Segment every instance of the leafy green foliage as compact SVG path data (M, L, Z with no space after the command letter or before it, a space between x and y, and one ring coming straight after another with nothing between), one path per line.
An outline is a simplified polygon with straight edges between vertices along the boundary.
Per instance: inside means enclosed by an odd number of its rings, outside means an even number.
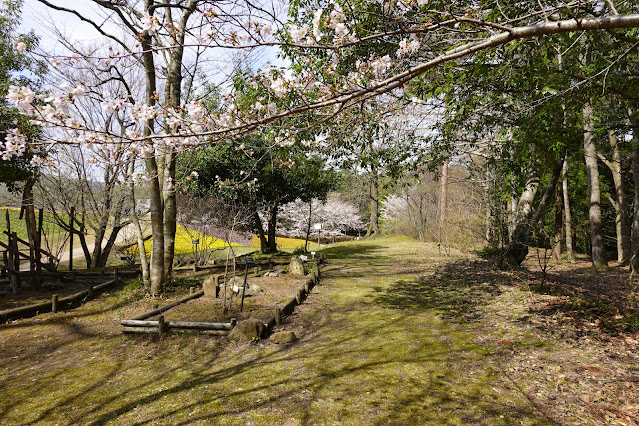
M41 82L41 77L46 71L46 65L40 61L36 61L17 51L12 42L18 38L30 48L36 47L39 41L33 32L26 34L18 35L16 32L20 19L21 0L3 0L0 4L0 143L4 143L8 129L17 128L31 140L37 139L40 132L39 128L33 125L13 107L8 104L6 98L10 85L17 85L29 86L33 91L38 88ZM0 160L0 182L5 183L10 191L17 191L16 183L24 180L32 174L32 168L30 161L33 153L28 153L21 157L15 157L9 160Z

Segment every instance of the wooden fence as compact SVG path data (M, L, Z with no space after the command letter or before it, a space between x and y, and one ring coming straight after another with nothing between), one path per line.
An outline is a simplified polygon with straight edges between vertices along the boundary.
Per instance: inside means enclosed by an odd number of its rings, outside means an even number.
M0 323L4 323L10 320L31 317L41 313L54 312L75 307L92 298L103 290L115 284L120 280L116 270L113 279L104 282L90 287L80 292L60 298L59 295L52 295L51 301L0 311Z

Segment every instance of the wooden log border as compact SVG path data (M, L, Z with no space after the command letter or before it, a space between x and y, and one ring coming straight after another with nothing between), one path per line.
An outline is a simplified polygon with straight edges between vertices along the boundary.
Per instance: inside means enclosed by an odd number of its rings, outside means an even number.
M287 302L282 305L276 307L273 315L265 322L266 329L270 331L272 328L281 323L283 317L292 315L296 306L301 305L311 292L314 287L320 283L320 268L319 263L314 266L314 270L304 282L302 286L297 289L295 297L292 298Z
M193 292L192 287L189 295L171 303L144 313L130 320L121 320L122 333L129 334L156 334L160 336L172 330L183 332L198 332L216 335L227 335L237 325L237 320L233 317L230 323L184 322L179 321L165 322L162 315L158 321L147 321L148 318L159 315L174 307L186 302L204 296L204 291ZM319 284L320 278L320 262L314 262L314 269L297 291L296 296L283 305L276 307L273 315L264 323L266 329L269 333L275 325L279 325L283 317L291 315L294 311L295 307L303 303L315 286ZM224 283L222 277L219 277L220 285Z
M31 305L18 307L6 310L0 311L0 324L5 323L10 320L32 317L42 313L55 312L62 310L66 310L74 308L82 304L86 301L94 297L101 291L117 283L120 279L116 276L115 278L88 288L80 292L64 297L60 297L56 294L52 295L52 300Z

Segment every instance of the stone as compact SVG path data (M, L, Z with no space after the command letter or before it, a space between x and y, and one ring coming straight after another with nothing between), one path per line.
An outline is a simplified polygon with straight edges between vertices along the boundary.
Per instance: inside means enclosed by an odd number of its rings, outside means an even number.
M229 279L228 280L226 284L231 287L233 287L237 286L242 287L243 285L244 280L243 276L234 276Z
M249 287L248 284L246 290L245 297L249 297L256 296L259 292L263 291L262 290L260 286L254 284ZM242 296L243 289L244 288L240 287L235 291L237 293L238 297Z
M253 318L248 319L243 321L238 322L236 326L232 329L228 336L228 339L240 342L250 342L259 339L262 335L265 329L263 322L257 319Z
M215 298L216 294L216 292L215 275L212 275L208 277L203 281L203 285L204 297L209 298Z
M304 276L305 275L304 266L302 260L297 256L293 256L289 265L289 273L292 275Z
M264 274L264 277L279 277L279 273L275 271L269 271Z
M274 333L270 336L270 340L274 343L279 344L290 343L298 339L297 338L297 337L293 331L281 331L283 332L278 332Z

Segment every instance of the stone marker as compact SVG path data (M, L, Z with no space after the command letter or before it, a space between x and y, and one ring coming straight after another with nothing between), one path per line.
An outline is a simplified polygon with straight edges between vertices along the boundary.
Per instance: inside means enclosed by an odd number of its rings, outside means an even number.
M297 337L293 331L281 331L283 332L278 332L274 333L270 336L270 340L274 343L279 344L289 343L294 341L297 340Z
M293 256L290 263L289 268L289 273L292 275L296 275L301 276L305 275L304 266L301 260L298 256Z
M203 281L203 285L204 297L209 298L215 298L216 296L216 282L215 277L216 276L212 275L208 277Z
M253 318L248 319L243 321L238 322L236 326L232 329L228 336L228 339L241 342L249 342L261 338L263 332L265 328L263 322L257 319Z

